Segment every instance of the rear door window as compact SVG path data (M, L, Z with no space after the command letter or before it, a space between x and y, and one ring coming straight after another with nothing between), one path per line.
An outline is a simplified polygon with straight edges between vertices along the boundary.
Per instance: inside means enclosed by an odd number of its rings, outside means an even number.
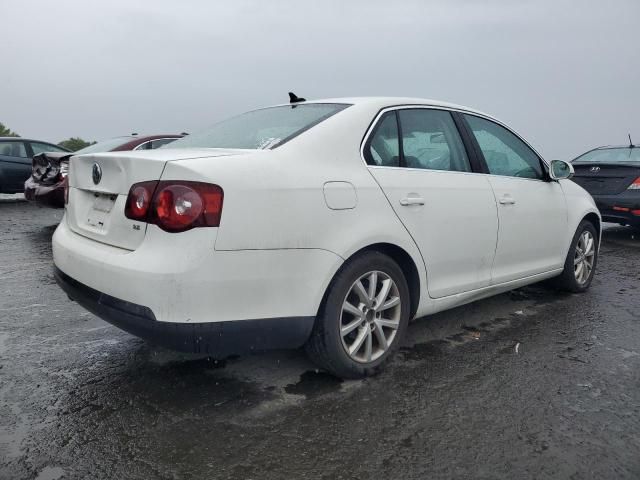
M150 147L151 149L155 149L167 144L169 144L178 139L175 138L161 138L163 139L158 139L150 141Z
M32 150L34 155L47 152L66 152L66 150L55 145L36 142L30 142Z
M451 115L448 111L429 109L403 109L398 111L402 136L402 146L404 165L409 168L466 172L471 172L471 166L459 133Z
M16 140L18 141L10 141L0 142L0 155L19 158L28 158L24 142Z

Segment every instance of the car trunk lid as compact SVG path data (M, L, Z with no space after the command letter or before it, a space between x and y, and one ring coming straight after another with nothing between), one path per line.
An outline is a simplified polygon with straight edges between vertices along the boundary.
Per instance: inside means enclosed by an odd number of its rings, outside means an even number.
M71 158L69 169L69 199L66 214L68 225L76 233L100 242L128 250L134 250L143 242L148 224L126 218L124 213L127 196L131 186L137 182L159 180L167 162L192 158L230 156L239 152L231 150L183 150L161 149L156 151L128 152L75 156Z
M586 190L593 195L614 195L624 192L640 175L640 163L623 163L614 164L604 163L586 162L584 163L573 163L575 173L572 179Z

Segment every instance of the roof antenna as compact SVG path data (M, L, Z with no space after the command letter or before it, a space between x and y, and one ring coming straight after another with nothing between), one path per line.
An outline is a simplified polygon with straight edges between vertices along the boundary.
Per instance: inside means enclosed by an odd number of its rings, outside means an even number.
M635 148L635 146L632 141L630 134L629 132L628 136L629 140L630 143L629 148Z
M307 100L304 98L298 97L297 95L292 92L288 92L289 97L291 105L292 104L301 102L305 102Z

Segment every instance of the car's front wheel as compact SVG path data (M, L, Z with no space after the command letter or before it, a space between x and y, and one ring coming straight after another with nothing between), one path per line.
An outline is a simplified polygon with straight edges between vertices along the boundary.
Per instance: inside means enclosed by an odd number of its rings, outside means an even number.
M398 346L406 330L410 313L409 291L404 274L396 262L382 252L370 251L359 255L345 264L332 281L306 348L311 359L320 366L337 376L344 378L358 378L374 374Z
M598 235L596 229L592 223L584 219L578 227L572 241L572 243L566 258L564 269L561 275L555 279L556 285L562 289L577 293L586 291L589 287L592 281L596 268L598 257Z

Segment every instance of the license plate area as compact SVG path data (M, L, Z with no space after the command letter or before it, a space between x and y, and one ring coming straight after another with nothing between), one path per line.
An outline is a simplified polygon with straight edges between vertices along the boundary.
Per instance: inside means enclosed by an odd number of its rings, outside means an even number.
M118 195L95 193L93 203L87 214L87 225L99 230L103 230L106 226L108 217L112 210Z

